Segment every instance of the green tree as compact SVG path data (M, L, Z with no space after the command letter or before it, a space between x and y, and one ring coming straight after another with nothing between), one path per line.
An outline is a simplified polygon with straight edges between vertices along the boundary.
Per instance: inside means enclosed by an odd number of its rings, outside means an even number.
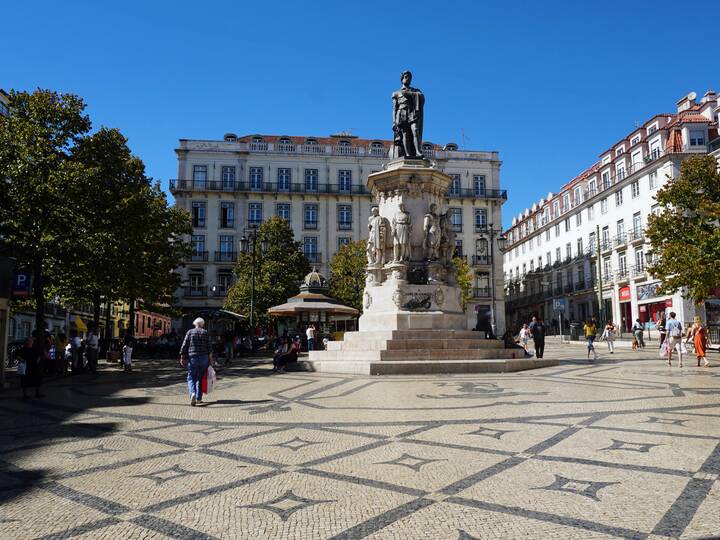
M11 91L9 95L10 116L0 120L0 235L11 248L20 265L32 270L36 329L45 329L44 307L48 292L54 286L49 271L59 265L73 265L72 240L84 234L81 209L73 196L73 187L81 176L82 168L70 158L76 144L91 128L90 118L84 114L85 104L78 96L39 89L32 93Z
M125 237L119 247L119 254L121 279L118 288L118 297L128 302L130 306L130 330L134 329L135 302L141 300L144 306L167 305L173 303L173 294L180 284L180 276L176 270L190 254L190 247L186 239L192 232L191 216L183 209L169 206L166 197L158 183L152 186L146 185L126 201L124 218L126 222L125 227Z
M300 243L295 241L292 229L286 220L275 217L262 223L257 232L255 264L254 320L256 324L265 325L270 319L267 311L270 307L283 303L290 297L299 292L299 284L310 269L310 264L300 249ZM228 292L224 305L226 309L250 317L252 258L250 253L240 253L235 270L237 281ZM263 253L261 246L263 242L267 242L267 250Z
M330 295L346 305L362 311L363 294L365 283L365 270L367 263L366 246L367 240L361 239L341 247L332 258L329 263L330 271L329 281Z
M457 283L461 290L461 302L463 309L464 309L472 297L472 280L473 278L471 269L465 259L458 257L454 257L453 262L455 266L457 274Z
M649 217L646 234L652 244L652 253L658 256L657 262L650 266L650 274L661 281L661 293L669 294L685 286L689 298L699 302L710 296L712 288L720 287L720 177L717 170L718 163L712 156L692 156L682 163L680 177L667 183L658 193L656 197L661 209L660 213Z
M96 326L99 321L101 299L105 299L107 306L120 288L123 277L122 245L126 242L126 231L129 206L140 192L149 188L149 180L144 173L144 166L139 158L132 156L127 144L127 139L116 129L101 128L99 131L80 140L73 150L73 159L83 168L80 180L73 187L76 192L72 198L81 202L81 218L85 223L84 234L74 239L75 264L60 266L54 269L62 296L72 302L92 302L94 309L93 321Z

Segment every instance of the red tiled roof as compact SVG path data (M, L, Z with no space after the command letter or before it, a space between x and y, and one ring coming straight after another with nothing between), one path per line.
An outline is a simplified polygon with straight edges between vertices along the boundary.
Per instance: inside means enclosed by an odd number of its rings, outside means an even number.
M688 114L686 115L682 115L679 120L680 123L710 123L713 121L702 115L698 114Z

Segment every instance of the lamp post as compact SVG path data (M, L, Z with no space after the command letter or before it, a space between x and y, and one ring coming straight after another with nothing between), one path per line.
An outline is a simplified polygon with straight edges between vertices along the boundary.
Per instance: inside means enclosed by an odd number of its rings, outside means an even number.
M250 311L250 326L251 332L254 332L254 310L255 288L255 274L257 243L257 227L252 227L254 228L245 229L244 234L240 240L240 252L244 254L251 254L251 288ZM268 241L264 239L260 242L260 247L263 253L267 252L268 245Z
M502 233L502 230L493 228L493 224L488 224L488 227L485 232L489 238L490 248L490 253L491 271L490 275L491 301L491 310L490 314L491 320L491 328L493 335L496 335L495 306L496 297L495 296L495 270L494 247L497 238L498 249L502 254L505 250L507 239Z

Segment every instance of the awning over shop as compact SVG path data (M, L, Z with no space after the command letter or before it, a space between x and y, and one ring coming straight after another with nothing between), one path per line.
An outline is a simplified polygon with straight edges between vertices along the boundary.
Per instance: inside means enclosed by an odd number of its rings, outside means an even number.
M329 314L340 314L354 316L358 315L358 310L351 307L322 301L318 302L288 302L277 306L271 307L268 311L269 315L280 316L292 316L304 312L319 311L323 311Z

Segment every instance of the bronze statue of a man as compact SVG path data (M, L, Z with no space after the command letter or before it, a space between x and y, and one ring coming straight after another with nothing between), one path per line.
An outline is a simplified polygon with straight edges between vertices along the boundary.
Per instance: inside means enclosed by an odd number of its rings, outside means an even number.
M425 97L419 89L411 87L412 75L410 71L404 71L401 75L402 87L392 94L393 108L393 122L394 142L396 149L396 157L423 158L422 151L423 113Z

